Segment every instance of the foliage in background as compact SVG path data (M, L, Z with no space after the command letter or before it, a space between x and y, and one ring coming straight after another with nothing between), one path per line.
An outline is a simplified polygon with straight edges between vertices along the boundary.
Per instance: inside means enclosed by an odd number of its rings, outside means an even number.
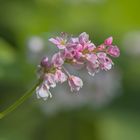
M90 34L91 38L96 41L95 44L100 44L100 41L111 35L113 36L116 44L121 47L121 58L115 62L119 67L120 72L122 76L122 84L123 92L121 96L108 106L99 110L89 109L89 106L79 108L74 111L69 109L67 112L62 110L62 113L57 113L50 116L48 114L44 113L40 106L40 102L36 99L32 98L26 102L14 112L4 119L0 121L0 140L38 140L41 138L44 140L48 139L52 140L57 138L61 140L66 139L73 139L80 140L84 139L91 140L95 139L100 140L125 140L123 139L132 140L132 139L139 140L140 138L139 129L139 115L140 103L139 101L140 97L139 90L140 92L139 83L140 71L139 54L135 55L134 53L128 52L129 47L133 47L136 46L136 41L132 41L132 45L130 46L125 42L131 41L132 37L127 38L127 35L136 32L140 33L140 20L139 15L140 11L139 7L140 3L139 0L98 0L58 0L54 1L50 0L1 0L0 3L0 110L2 110L8 106L21 96L24 91L29 88L35 80L35 69L40 59L40 57L35 61L31 61L28 52L28 41L30 37L37 36L42 38L45 40L48 33L51 33L64 31L69 33L78 34L82 31L85 31ZM48 44L45 44L46 50L48 49ZM138 35L136 40L140 40ZM135 50L139 49L139 47L135 47Z

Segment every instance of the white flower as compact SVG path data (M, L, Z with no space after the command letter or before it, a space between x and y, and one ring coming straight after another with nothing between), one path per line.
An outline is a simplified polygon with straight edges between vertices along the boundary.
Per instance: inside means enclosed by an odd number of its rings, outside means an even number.
M49 90L49 86L48 86L43 83L41 85L36 88L36 92L37 96L38 99L43 98L43 100L47 100L48 96L49 97L51 98L52 96L50 91Z

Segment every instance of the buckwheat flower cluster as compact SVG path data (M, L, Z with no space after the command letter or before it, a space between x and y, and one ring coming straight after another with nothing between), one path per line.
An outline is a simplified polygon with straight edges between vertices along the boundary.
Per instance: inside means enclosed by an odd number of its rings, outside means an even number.
M119 57L120 53L120 52L119 48L115 45L112 44L113 40L112 36L108 38L101 44L102 45L96 46L89 40L89 36L87 33L83 32L77 37L70 36L65 33L61 33L60 37L51 38L48 40L52 43L58 48L58 52L53 55L51 59L48 59L48 57L44 57L41 62L38 69L38 76L41 84L36 88L36 93L38 98L43 98L45 101L48 97L52 97L52 95L50 91L50 88L54 88L55 87L57 83L62 83L67 81L70 88L72 92L75 91L79 91L81 87L82 88L83 84L83 80L78 77L74 75L71 75L68 71L64 66L66 64L70 64L70 65L79 67L86 68L89 75L94 76L98 71L103 70L107 71L111 69L113 64L112 59L108 56L115 57Z

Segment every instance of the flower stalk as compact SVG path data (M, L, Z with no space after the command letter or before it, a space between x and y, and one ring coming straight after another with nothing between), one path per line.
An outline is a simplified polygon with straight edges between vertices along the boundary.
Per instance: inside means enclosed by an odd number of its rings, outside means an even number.
M33 86L32 89L28 90L30 91L24 92L26 93L22 95L24 96L22 96L10 106L6 109L4 111L0 112L0 119L2 119L3 118L11 112L13 111L26 100L33 94L36 88L36 87L41 83L39 82Z

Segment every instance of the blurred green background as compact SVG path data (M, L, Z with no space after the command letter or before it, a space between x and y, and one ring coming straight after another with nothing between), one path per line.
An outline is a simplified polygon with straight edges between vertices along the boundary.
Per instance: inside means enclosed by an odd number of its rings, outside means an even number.
M140 85L140 21L140 7L139 9L140 1L138 0L57 0L0 0L0 110L3 110L15 101L28 89L36 82L36 67L40 60L41 54L37 55L41 48L34 50L32 48L32 44L43 46L41 41L42 37L47 43L47 38L49 35L63 31L76 35L84 31L90 34L90 38L94 41L95 44L100 44L103 40L111 35L114 37L114 43L120 47L121 51L121 56L116 60L114 69L118 69L121 79L121 90L118 90L119 97L115 99L108 105L98 109L90 106L91 105L83 105L70 109L60 109L53 113L46 113L42 108L43 101L36 99L35 95L24 103L13 112L6 117L0 120L0 140L80 140L140 140ZM55 94L54 98L45 102L55 102ZM37 42L33 40L30 39L39 39Z

